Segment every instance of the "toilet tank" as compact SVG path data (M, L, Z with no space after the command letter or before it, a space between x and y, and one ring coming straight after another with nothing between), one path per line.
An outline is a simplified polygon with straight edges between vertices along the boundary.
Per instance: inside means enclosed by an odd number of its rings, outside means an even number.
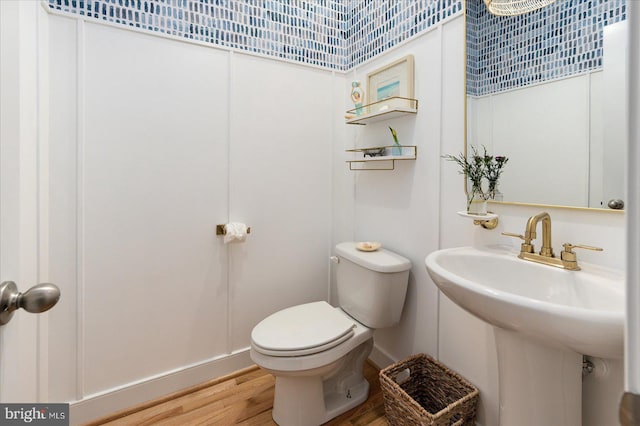
M364 325L371 328L381 328L393 326L399 322L403 307L408 283L408 279L411 262L407 259L386 249L381 249L371 252L358 251L355 242L344 242L336 245L335 252L339 260L336 273L336 282L339 305L344 311Z

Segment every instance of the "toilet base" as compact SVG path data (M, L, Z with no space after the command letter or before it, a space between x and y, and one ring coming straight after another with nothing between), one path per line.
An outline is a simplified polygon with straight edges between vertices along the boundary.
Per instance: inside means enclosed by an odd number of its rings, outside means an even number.
M339 366L325 375L320 374L312 375L276 375L275 396L272 415L275 422L281 426L318 426L363 403L368 397L370 385L363 375L364 364L373 347L373 339L369 339L337 362Z

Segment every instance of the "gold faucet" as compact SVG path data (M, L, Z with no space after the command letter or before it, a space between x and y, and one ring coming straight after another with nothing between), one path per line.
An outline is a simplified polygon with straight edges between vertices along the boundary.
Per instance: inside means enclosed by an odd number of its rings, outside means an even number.
M524 241L521 245L521 250L518 257L522 259L574 271L580 270L577 261L576 254L571 250L574 248L581 248L599 251L603 251L603 248L581 245L574 245L569 243L565 243L560 258L556 258L553 252L551 241L551 220L550 215L546 212L542 212L529 218L526 226L525 235L502 232L503 235L520 238ZM542 246L539 253L535 253L535 249L532 242L537 236L536 231L538 222L542 221Z
M554 257L553 250L551 244L551 220L550 215L546 212L542 212L529 218L526 226L525 237L530 241L535 239L537 235L536 230L538 222L542 219L542 246L539 255L546 257ZM533 253L533 245L531 251Z

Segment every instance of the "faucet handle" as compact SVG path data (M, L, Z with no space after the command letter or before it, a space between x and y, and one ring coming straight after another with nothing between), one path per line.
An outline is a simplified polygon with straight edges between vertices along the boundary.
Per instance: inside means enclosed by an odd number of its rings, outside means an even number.
M583 245L576 245L569 243L564 243L563 246L566 252L571 252L573 248L579 248L591 250L596 251L602 251L605 249L598 247Z
M526 241L525 237L523 235L514 233L507 232L503 232L500 234L507 236L519 238Z
M575 245L570 243L566 243L562 245L564 249L561 253L561 259L566 261L575 262L576 260L576 254L571 249L578 248L591 250L598 251L603 251L603 248L591 246L583 245Z
M507 232L502 232L502 235L518 238L524 241L525 242L521 244L521 253L532 253L535 251L534 247L531 243L531 240L526 238L524 235Z

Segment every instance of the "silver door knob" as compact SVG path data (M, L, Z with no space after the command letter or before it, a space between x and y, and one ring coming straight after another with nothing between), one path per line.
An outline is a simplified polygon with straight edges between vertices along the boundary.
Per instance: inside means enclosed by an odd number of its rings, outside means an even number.
M624 209L624 201L620 199L610 199L607 205L611 209L621 210Z
M11 281L7 281L0 284L0 326L9 322L17 309L22 308L31 313L39 313L44 312L52 308L58 301L60 297L60 290L56 285L49 283L39 284L22 293L19 292L15 283Z

